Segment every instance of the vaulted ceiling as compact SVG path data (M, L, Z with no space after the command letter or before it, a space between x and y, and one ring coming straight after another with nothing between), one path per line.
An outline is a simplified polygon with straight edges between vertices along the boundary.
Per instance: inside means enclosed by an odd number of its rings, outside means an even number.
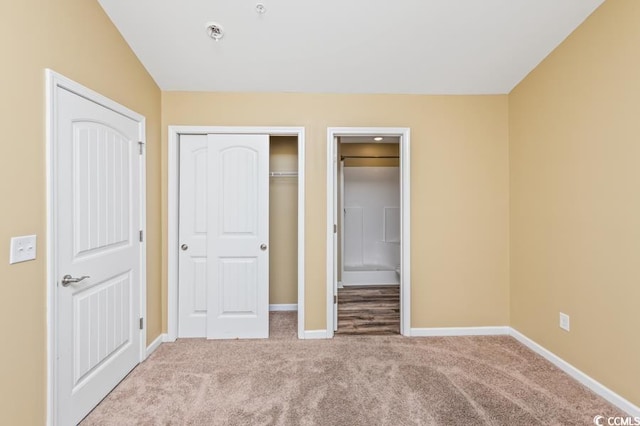
M605 0L327 0L315 2L307 0L98 0L116 26L162 90L213 91L445 94L502 94L510 91ZM205 27L212 21L220 25L224 33L219 42L210 38ZM263 4L262 13L255 7Z

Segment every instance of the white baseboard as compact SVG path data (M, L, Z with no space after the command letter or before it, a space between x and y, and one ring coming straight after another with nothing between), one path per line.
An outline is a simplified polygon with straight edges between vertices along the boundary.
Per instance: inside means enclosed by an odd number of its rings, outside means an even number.
M177 336L171 336L167 333L166 333L162 335L163 337L162 343L169 343L174 342L177 340Z
M328 330L305 330L302 338L305 339L326 339L328 338L327 331Z
M506 335L511 336L530 349L543 357L573 378L609 402L635 418L640 418L640 408L634 404L597 381L548 350L511 327L505 326L498 326L496 327L455 327L433 328L411 328L410 333L411 337L461 336Z
M581 371L540 345L513 328L510 328L510 335L533 351L540 355L573 378L603 398L627 413L631 416L640 418L640 408Z
M410 328L410 337L478 336L501 335L510 335L518 341L547 360L592 391L631 416L640 418L640 408L575 367L513 328L506 326L495 326L491 327L453 327L431 328ZM327 330L304 330L303 335L298 337L304 339L328 339ZM162 342L171 342L167 334L161 334L147 347L146 352L147 357L157 349ZM270 311L285 311L298 309L296 304L289 305L270 305Z
M298 309L298 305L296 304L270 304L269 307L269 311L273 312L276 311L297 311Z
M431 328L410 328L410 336L413 337L462 336L478 336L501 335L510 335L510 327L506 326L493 326L489 327L453 327Z
M146 349L146 354L145 358L149 357L161 344L162 343L166 341L166 334L161 334L149 344Z

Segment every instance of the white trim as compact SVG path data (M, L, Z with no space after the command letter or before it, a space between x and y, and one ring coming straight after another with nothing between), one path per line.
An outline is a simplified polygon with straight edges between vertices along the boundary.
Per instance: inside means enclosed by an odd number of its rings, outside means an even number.
M319 339L327 339L333 337L333 333L329 334L326 330L306 330L301 338L304 339L312 340Z
M594 379L545 348L513 328L510 328L510 335L524 345L546 359L557 367L604 399L616 406L630 415L636 417L640 417L640 408Z
M270 304L269 307L269 312L288 311L297 311L298 309L298 304Z
M401 315L400 332L406 336L410 336L411 320L411 233L410 229L411 225L411 183L410 164L411 160L410 151L410 128L405 128L401 138L400 147L401 153L400 164L402 176L401 177L401 227L401 269L400 273L401 309Z
M167 333L163 333L165 334L162 334L162 342L165 343L172 343L176 341L178 339L176 338L171 338Z
M305 321L305 260L305 216L306 211L305 198L306 191L305 186L305 175L306 162L305 145L305 129L303 127L298 129L297 137L298 139L298 198L297 202L298 214L298 240L297 244L298 254L298 284L297 288L298 302L297 304L298 312L297 322L298 326L298 337L302 338L304 333Z
M345 167L343 158L337 161L337 170L339 178L339 183L335 186L339 187L339 199L337 208L334 210L338 212L335 218L336 222L340 224L339 229L341 231L337 237L339 240L338 244L340 244L340 258L339 262L340 268L340 277L341 281L337 281L337 277L335 278L337 282L336 283L334 290L337 294L337 289L344 288L345 276L345 255L344 220L345 216L344 187L344 171ZM337 309L334 309L333 317L334 319L333 330L337 332ZM336 271L338 268L336 264Z
M178 220L179 198L178 190L179 174L179 134L267 134L271 136L296 136L298 140L298 280L298 338L304 338L304 326L305 270L304 265L305 253L305 127L251 127L205 126L168 126L168 236L167 240L168 254L168 320L167 341L175 341L177 337L178 319Z
M326 313L328 337L333 337L334 323L334 308L333 304L335 271L337 267L336 263L336 251L333 227L335 220L336 200L335 202L336 180L337 154L336 137L341 136L400 136L401 206L402 211L401 224L402 239L401 244L401 251L400 302L401 306L400 333L406 336L411 336L411 265L410 240L411 236L410 227L411 212L410 201L411 196L410 183L410 128L366 127L329 127L327 131L327 170L326 175L327 179L326 242L327 255L326 260Z
M160 334L157 338L146 347L146 353L145 358L149 357L151 354L157 350L160 345L165 341L166 335L164 334Z
M454 327L432 328L411 328L411 337L459 336L479 336L502 335L509 335L528 348L553 364L574 379L595 393L631 416L636 417L640 417L640 408L631 402L605 386L542 346L524 335L512 327L504 326L498 326L494 327Z
M138 129L140 140L146 144L146 122L145 117L122 105L50 69L45 69L46 99L46 200L47 230L46 265L47 276L46 280L47 318L47 397L46 424L51 425L55 423L57 404L56 394L57 370L56 356L57 352L56 339L57 277L56 236L55 176L54 163L56 130L55 125L55 106L57 101L56 88L62 88L131 119L138 122ZM140 174L140 226L146 236L146 149L141 157ZM140 246L140 314L146 319L146 238ZM145 360L146 354L146 326L139 332L140 346L139 361Z
M452 327L430 328L411 328L410 335L412 337L438 337L461 336L480 336L503 335L510 335L510 327L506 326L488 326L486 327Z
M595 393L633 417L640 417L640 408L628 400L613 391L564 360L518 331L512 327L504 326L498 326L494 327L454 327L432 328L411 328L411 337L460 336L479 336L502 335L509 335L528 348L550 362L577 381L588 388Z
M142 153L139 157L140 163L140 205L140 227L143 237L140 243L140 257L141 261L140 268L140 315L143 319L143 327L140 331L140 353L139 362L145 361L147 355L146 346L148 322L147 319L147 245L148 235L147 231L146 208L147 189L146 174L147 144L146 143L146 120L143 116L140 125L140 142L142 142Z

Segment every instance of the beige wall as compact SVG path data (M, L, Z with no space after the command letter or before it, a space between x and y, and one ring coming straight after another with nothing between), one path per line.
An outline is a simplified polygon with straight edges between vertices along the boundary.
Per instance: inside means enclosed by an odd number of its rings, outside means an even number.
M269 208L270 212L269 221L269 304L297 304L297 275L298 271L297 264L298 251L297 246L298 230L297 177L271 177L269 188ZM298 143L297 137L287 137L278 136L270 138L270 171L297 171L298 167L297 147Z
M640 260L640 3L636 0L612 0L606 2L510 94L509 101L511 191L511 312L512 326L635 404L640 406ZM558 327L559 310L571 316L571 330L568 334Z
M0 323L5 324L0 361L0 424L43 425L46 414L46 335L44 69L49 67L143 114L147 117L148 245L148 342L166 330L166 267L166 239L161 241L162 229L166 229L167 125L262 125L305 126L307 134L306 173L306 330L325 328L325 212L326 128L330 126L383 126L412 128L412 327L505 325L509 324L638 405L640 401L640 375L637 303L640 298L640 273L636 255L640 250L640 166L640 77L640 3L635 0L609 0L508 96L307 95L303 94L161 93L95 1L75 0L21 0L0 5L0 49L4 59L0 113L5 142L0 145L0 194L4 201L0 221L0 259L8 259L8 240L12 235L38 234L38 260L14 265L0 261ZM561 332L557 326L559 310L571 315L572 332ZM291 302L290 289L271 296Z
M0 321L3 327L0 355L0 425L43 425L46 417L46 276L45 108L45 87L44 70L48 67L117 101L146 116L148 144L148 268L149 288L148 331L150 340L159 335L161 329L160 270L160 167L159 131L160 119L160 91L108 19L96 1L78 0L23 0L19 1L4 1L0 7L0 49L3 65L0 69L0 127L4 130L0 147L0 197L3 201L0 216ZM8 265L9 237L33 233L38 235L37 261Z
M305 330L325 329L326 247L326 127L339 126L387 126L411 128L412 230L412 327L509 325L509 236L508 133L507 96L448 96L219 93L162 92L162 129L169 125L305 126L306 132L306 188ZM167 136L163 131L163 194L166 198ZM163 288L166 301L166 271L164 271ZM163 202L163 223L166 224L166 207ZM166 302L164 316L166 328Z
M166 330L166 267L161 267L161 254L166 259L166 239L161 243L161 229L166 229L166 125L264 125L305 126L307 134L306 182L306 330L325 328L325 212L326 128L330 126L378 126L411 127L412 137L412 327L511 325L636 404L640 404L640 371L637 309L640 275L636 254L640 251L640 200L637 183L640 179L640 77L640 4L635 0L609 0L508 96L447 96L191 93L160 92L95 0L24 1L3 3L0 15L0 46L4 59L0 113L5 143L0 145L0 193L4 201L0 223L0 257L8 259L8 240L12 235L38 234L38 260L14 265L0 262L0 320L5 326L0 361L0 424L41 425L46 417L46 334L45 215L44 68L53 69L147 116L148 244L148 342ZM290 268L282 288L273 287L272 303L296 303ZM569 334L558 329L558 311L571 315L572 330ZM162 145L159 140L162 96Z

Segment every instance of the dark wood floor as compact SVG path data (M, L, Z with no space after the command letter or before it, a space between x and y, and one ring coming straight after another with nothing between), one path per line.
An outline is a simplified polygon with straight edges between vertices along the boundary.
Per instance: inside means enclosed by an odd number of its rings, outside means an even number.
M349 286L338 290L338 327L337 334L362 335L380 335L399 334L400 309L399 296L399 286Z

